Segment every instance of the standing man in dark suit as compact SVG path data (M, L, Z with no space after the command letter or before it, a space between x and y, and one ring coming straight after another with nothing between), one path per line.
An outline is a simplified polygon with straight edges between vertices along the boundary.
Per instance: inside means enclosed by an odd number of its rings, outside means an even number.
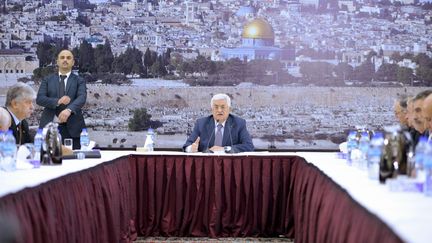
M42 80L37 96L36 103L44 108L40 122L40 128L53 121L59 123L59 128L62 139L69 138L73 138L73 149L80 149L80 143L79 138L82 130L85 126L84 119L82 113L82 108L86 102L87 90L85 80L71 72L74 65L74 57L71 51L67 50L63 50L58 54L57 61L58 69L58 74L52 74Z
M239 117L230 114L231 106L231 100L229 96L225 94L215 94L211 100L212 115L210 116L198 119L195 125L192 133L188 138L183 147L184 152L211 152L224 151L228 153L244 152L253 151L254 147L252 140L246 127L246 121Z
M6 99L6 108L10 115L11 119L9 130L12 130L14 136L17 144L32 143L34 139L30 136L28 123L25 119L30 117L34 109L33 102L35 98L35 92L29 85L19 82L18 83L10 87L7 92Z

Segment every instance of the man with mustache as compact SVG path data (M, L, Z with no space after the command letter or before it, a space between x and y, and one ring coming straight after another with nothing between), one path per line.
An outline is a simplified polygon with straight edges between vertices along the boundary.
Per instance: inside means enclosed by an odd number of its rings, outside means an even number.
M432 94L432 90L426 90L417 94L412 100L409 104L410 108L411 118L412 127L415 129L417 134L414 134L413 138L415 146L416 146L421 136L429 136L429 132L427 128L427 125L423 116L423 105L425 98L431 94Z
M74 57L71 51L65 49L60 52L57 57L58 73L50 75L42 80L37 96L36 103L44 108L39 125L41 129L48 123L53 121L59 123L59 129L63 140L67 138L73 139L73 149L80 149L80 134L85 125L84 119L82 113L82 108L86 102L87 90L84 79L71 72L74 65Z
M197 120L192 133L188 138L183 147L184 152L213 152L224 151L229 153L253 151L254 147L252 140L247 130L245 120L234 115L230 114L231 106L231 100L229 96L225 94L215 94L211 100L212 115Z

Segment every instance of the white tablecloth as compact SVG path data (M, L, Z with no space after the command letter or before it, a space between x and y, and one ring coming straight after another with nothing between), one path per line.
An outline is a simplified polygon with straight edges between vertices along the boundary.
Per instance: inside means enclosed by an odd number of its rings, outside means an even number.
M337 158L336 153L296 153L303 157L309 162L315 165L350 194L352 198L358 202L364 207L377 216L399 235L404 241L411 242L432 242L432 197L427 197L420 193L408 192L391 192L386 185L381 184L377 181L369 179L366 172L357 168L351 167L346 164L345 160Z

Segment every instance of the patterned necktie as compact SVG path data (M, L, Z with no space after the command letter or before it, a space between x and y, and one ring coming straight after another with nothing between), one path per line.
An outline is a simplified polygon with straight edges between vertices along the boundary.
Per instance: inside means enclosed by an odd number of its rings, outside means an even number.
M59 94L59 98L63 97L65 93L65 82L64 82L67 76L65 75L60 75L59 91L58 94Z
M217 128L217 132L216 132L214 145L217 146L222 146L222 136L223 138L222 131L222 126L223 128L222 124L218 123Z

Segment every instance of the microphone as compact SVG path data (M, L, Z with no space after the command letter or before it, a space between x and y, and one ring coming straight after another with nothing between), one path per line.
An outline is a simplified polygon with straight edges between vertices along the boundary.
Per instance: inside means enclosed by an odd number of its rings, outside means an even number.
M233 141L231 133L231 131L233 124L232 124L228 127L229 129L229 134L231 146L231 151L230 149L229 153L237 153L237 152L233 146Z
M206 147L204 151L202 152L207 153L214 153L213 151L209 149L210 142L213 137L215 133L215 129L211 129L213 130L209 139ZM218 120L217 121L218 123Z

